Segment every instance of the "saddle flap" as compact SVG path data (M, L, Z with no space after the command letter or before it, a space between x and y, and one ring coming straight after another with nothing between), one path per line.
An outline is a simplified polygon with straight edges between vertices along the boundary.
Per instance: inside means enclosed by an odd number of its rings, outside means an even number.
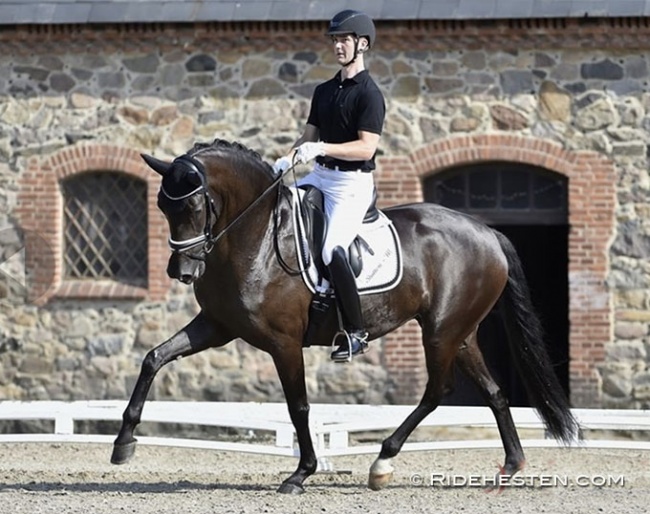
M401 247L398 234L391 221L373 204L366 217L375 221L363 223L360 234L349 247L350 264L357 281L358 288L361 295L387 291L393 288L402 280L402 260ZM296 249L300 260L301 274L306 285L313 293L318 290L323 278L329 279L329 274L322 260L322 248L327 228L327 222L324 214L322 193L311 186L302 186L297 189L287 188L293 194Z
M322 270L325 266L322 260L322 250L327 230L327 220L324 211L324 202L322 192L312 186L300 187L305 192L300 203L301 215L305 231L304 235L308 245L311 254L317 267Z

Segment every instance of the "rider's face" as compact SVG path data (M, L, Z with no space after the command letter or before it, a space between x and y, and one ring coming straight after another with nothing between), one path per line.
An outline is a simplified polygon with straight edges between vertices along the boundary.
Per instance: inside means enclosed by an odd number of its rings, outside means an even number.
M353 35L337 35L331 37L334 49L336 59L339 64L344 64L353 59L355 50L355 39Z

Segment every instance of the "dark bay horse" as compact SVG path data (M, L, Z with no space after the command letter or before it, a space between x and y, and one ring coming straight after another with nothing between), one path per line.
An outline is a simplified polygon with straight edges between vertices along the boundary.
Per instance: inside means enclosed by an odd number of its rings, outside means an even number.
M155 374L169 362L240 338L271 355L278 372L299 445L300 457L297 470L279 486L279 493L303 493L303 481L316 471L317 461L308 426L309 406L305 383L302 339L307 327L311 294L299 276L291 275L281 263L296 263L290 203L279 194L284 186L258 154L238 144L217 140L210 144L196 144L189 152L169 163L144 155L146 163L163 177L157 204L169 221L171 254L167 270L169 277L193 285L201 312L181 330L146 355L114 446L111 462L121 465L134 455L136 441L133 435ZM384 335L415 318L421 327L428 380L421 402L392 435L383 441L380 453L370 469L369 486L376 490L386 485L392 477L391 458L395 457L418 424L437 407L449 386L454 362L477 385L495 416L505 451L504 475L513 475L525 465L523 451L505 398L486 367L477 342L477 327L499 301L508 333L508 345L531 400L554 438L570 442L578 428L544 347L540 322L534 312L519 258L506 237L466 215L427 203L392 207L384 211L398 231L403 249L404 277L394 290L362 297L362 310L371 341ZM337 328L335 321L322 329L315 344L329 347Z

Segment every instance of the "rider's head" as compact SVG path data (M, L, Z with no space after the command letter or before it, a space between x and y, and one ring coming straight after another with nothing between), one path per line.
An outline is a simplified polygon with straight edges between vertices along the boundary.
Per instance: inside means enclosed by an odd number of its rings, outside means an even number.
M335 15L330 21L328 30L326 34L336 41L341 38L351 37L354 43L352 55L350 59L342 64L346 66L354 62L357 56L365 52L372 47L375 41L376 33L375 27L371 18L367 15L359 11L351 10L344 10Z

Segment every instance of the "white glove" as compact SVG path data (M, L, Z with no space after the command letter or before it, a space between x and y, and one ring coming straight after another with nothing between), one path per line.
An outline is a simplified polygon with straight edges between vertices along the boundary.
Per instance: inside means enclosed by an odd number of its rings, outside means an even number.
M306 163L314 159L318 156L323 156L325 155L323 142L306 142L297 148L295 158L297 162L302 163Z
M273 166L273 170L276 175L282 174L291 167L292 163L290 157L284 156L276 160Z

